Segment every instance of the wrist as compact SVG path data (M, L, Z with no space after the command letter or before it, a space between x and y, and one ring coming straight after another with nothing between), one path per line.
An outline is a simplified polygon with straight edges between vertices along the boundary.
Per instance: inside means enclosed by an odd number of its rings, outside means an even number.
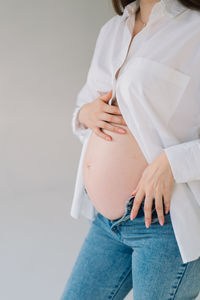
M173 174L170 163L169 162L168 158L164 150L162 153L162 157L163 156L165 161L165 165L168 169L174 180L175 180Z

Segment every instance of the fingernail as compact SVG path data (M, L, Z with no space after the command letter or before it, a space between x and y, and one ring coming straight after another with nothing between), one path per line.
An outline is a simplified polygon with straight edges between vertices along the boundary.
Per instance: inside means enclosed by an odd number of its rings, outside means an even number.
M123 133L127 132L123 129L121 128L120 128L119 127L118 132Z
M160 220L160 225L163 226L164 224L164 220Z
M148 222L148 221L145 221L145 224L148 229L150 225Z
M109 140L110 142L111 138L107 136L106 139L107 140Z

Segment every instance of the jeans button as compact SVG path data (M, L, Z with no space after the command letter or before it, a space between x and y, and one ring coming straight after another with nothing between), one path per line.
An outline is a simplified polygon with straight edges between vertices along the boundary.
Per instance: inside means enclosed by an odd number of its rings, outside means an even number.
M116 233L118 232L118 229L115 227L113 227L112 230L115 234Z

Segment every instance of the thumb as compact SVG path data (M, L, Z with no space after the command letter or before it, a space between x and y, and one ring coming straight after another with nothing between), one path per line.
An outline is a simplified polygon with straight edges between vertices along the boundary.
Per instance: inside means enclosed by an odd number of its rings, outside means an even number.
M107 93L105 94L100 96L101 100L104 100L102 101L107 102L111 99L112 95L112 89Z

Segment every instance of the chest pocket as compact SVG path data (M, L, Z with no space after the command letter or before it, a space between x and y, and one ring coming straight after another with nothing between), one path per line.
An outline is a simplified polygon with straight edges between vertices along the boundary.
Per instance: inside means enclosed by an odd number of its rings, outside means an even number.
M132 57L128 62L125 68L121 70L119 78L118 77L119 84L122 83L122 88L128 89L130 96L131 101L139 101L146 109L151 116L153 115L160 119L163 122L167 124L174 113L177 107L190 80L190 76L173 68L151 59L142 57Z

